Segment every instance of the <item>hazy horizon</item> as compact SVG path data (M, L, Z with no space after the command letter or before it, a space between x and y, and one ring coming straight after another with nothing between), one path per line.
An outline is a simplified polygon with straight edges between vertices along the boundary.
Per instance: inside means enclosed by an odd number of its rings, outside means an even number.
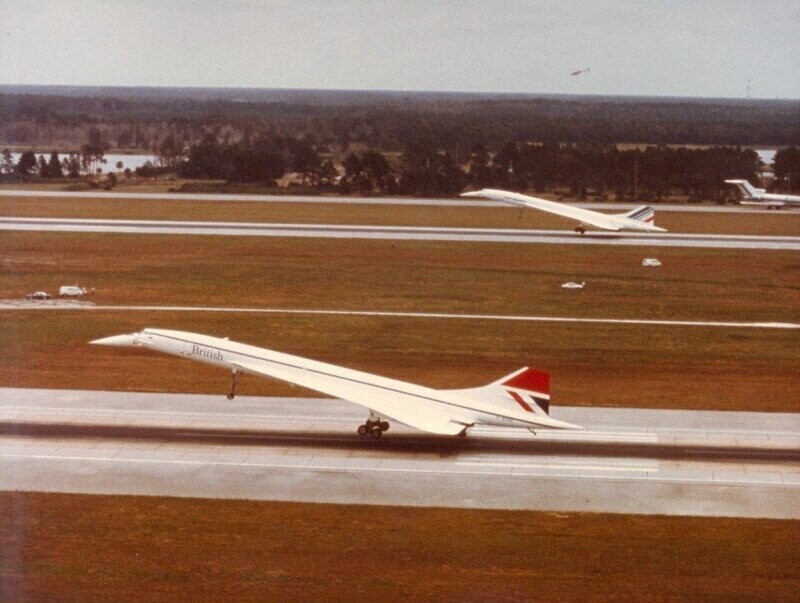
M757 2L750 0L655 0L648 2L625 0L554 2L538 0L427 2L341 0L332 4L306 0L263 2L243 0L177 0L171 3L82 0L25 2L12 0L0 3L0 56L0 83L8 85L55 85L70 86L416 92L725 98L800 99L800 37L795 34L800 18L800 0ZM574 76L569 72L588 67L590 71Z

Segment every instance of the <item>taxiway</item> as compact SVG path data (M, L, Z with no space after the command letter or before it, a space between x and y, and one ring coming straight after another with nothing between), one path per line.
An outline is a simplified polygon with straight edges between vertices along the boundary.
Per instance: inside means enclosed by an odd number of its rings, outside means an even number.
M474 207L511 207L506 203L484 200L429 198L329 196L201 193L176 193L172 192L154 193L121 192L111 191L83 191L23 190L0 189L0 197L71 198L89 199L93 198L129 200L158 201L166 200L216 202L306 203L334 204L431 206ZM696 205L680 204L657 204L656 208L658 212L739 213L763 213L765 209L742 206ZM627 211L641 204L635 203L568 203L576 207L599 210Z
M553 407L552 416L586 426L585 432L474 429L465 439L433 437L396 424L379 442L358 439L353 430L365 417L357 406L332 399L239 397L229 402L223 396L22 389L0 388L0 485L1 489L119 494L137 494L399 505L620 512L630 513L800 518L800 414Z
M519 315L481 314L431 312L353 310L310 308L238 307L204 306L137 305L97 305L88 301L57 298L49 300L0 299L0 311L30 310L35 311L64 311L82 310L87 311L162 312L269 314L406 318L442 320L453 319L458 320L602 324L621 325L638 325L676 327L700 327L746 329L800 329L800 323L786 322L742 321L678 320L635 318L613 318Z
M706 234L589 232L584 235L562 230L424 227L267 223L91 219L4 217L0 219L0 230L144 234L291 237L361 239L527 243L677 247L777 250L800 250L800 236L771 236Z

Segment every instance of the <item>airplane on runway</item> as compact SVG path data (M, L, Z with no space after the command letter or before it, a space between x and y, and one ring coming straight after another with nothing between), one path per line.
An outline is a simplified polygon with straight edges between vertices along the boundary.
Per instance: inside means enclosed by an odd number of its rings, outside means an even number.
M549 417L549 374L526 367L483 387L458 390L439 390L232 341L228 339L181 331L146 328L140 332L103 338L89 342L97 345L141 347L226 368L233 373L228 399L233 399L238 377L242 372L281 380L358 404L369 410L369 418L357 429L360 436L378 438L388 429L390 419L414 428L438 435L465 436L467 429L476 424L534 428L583 429L578 426Z
M800 205L800 196L769 193L764 189L754 187L746 180L736 179L724 180L728 184L735 185L741 194L740 204L745 205L750 205L763 206L769 209L779 209L787 205Z
M575 231L581 234L585 233L587 225L611 231L630 230L653 232L665 232L667 230L654 226L654 208L643 205L623 214L605 214L556 202L507 191L492 189L483 189L478 191L462 193L460 197L468 197L485 198L504 202L521 207L526 207L543 211L580 221Z

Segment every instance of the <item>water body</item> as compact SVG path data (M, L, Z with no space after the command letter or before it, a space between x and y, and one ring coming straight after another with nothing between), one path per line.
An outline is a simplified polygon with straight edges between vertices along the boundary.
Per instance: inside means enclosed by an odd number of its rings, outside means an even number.
M124 154L105 154L105 162L99 166L104 173L113 172L120 172L127 168L133 170L144 165L149 162L156 166L157 160L154 155ZM773 163L776 152L776 149L761 149L756 151L760 159L764 164L769 165ZM12 152L12 158L15 163L19 160L21 153L17 152ZM39 155L44 155L49 160L50 152L36 152L37 160ZM59 154L61 160L69 154ZM122 162L122 168L117 167L118 162Z
M154 155L122 154L105 154L105 162L97 166L105 173L112 172L121 172L127 169L133 170L144 165L149 162L155 165L157 160ZM35 152L38 161L39 155L44 155L45 159L49 161L51 152ZM13 163L18 162L21 152L11 152ZM59 154L59 161L70 156L66 152ZM121 163L123 167L117 167L117 163Z
M760 160L767 165L772 165L777 151L774 149L763 149L761 150L756 150Z

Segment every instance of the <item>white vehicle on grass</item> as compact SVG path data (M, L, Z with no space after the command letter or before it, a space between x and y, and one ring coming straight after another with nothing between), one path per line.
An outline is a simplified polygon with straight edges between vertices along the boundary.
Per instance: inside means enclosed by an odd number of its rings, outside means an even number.
M456 390L439 390L236 342L221 338L187 332L147 328L140 332L101 338L90 343L100 345L141 347L225 368L233 374L228 399L234 398L238 375L245 373L267 377L291 383L363 406L369 411L368 419L357 429L360 436L378 438L389 428L389 419L420 430L439 435L465 435L468 428L478 424L508 427L571 429L582 428L549 416L550 390L550 377L548 373L525 367L484 387Z
M61 286L59 290L59 296L64 297L73 297L82 296L87 294L87 290L83 288L76 285L68 285L66 286Z

